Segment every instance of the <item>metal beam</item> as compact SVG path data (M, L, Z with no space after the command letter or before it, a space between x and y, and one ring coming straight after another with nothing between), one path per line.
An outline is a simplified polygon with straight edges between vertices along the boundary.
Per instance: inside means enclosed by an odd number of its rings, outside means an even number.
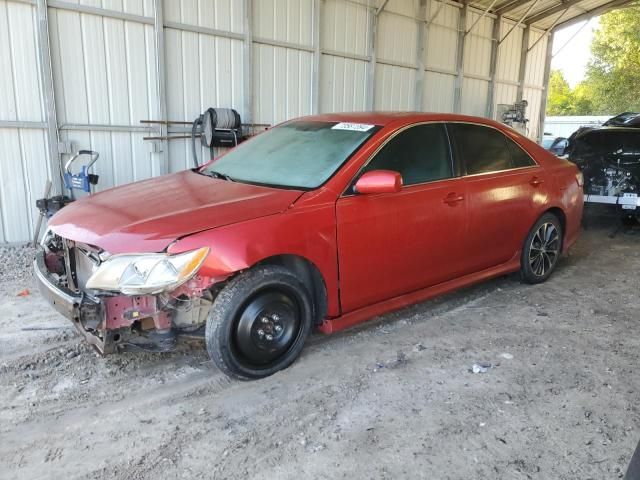
M0 120L0 128L25 129L47 129L49 125L45 122L23 121L16 121Z
M157 108L158 120L166 120L167 116L166 85L166 74L165 53L164 30L163 0L154 0L154 17L153 19L154 29L156 69L157 94ZM164 174L169 172L169 162L168 141L164 139L161 143L161 151L156 153L160 153L160 174ZM160 137L167 137L167 124L160 126Z
M311 53L315 53L315 47L313 46L303 45L295 43L264 38L260 37L252 36L253 43L273 46L296 50L305 51Z
M253 0L244 0L244 35L243 58L243 75L244 119L244 123L253 123Z
M466 31L464 35L468 35L473 29L488 13L498 0L492 0L492 1L486 8L483 12Z
M40 80L43 87L45 116L47 131L47 148L51 170L52 177L57 177L58 181L59 191L63 191L62 170L62 166L60 162L59 147L58 145L59 141L57 123L57 118L51 60L48 18L48 6L46 0L37 0L36 7L38 51Z
M495 92L496 74L499 50L499 45L498 43L500 35L500 30L503 16L499 15L494 21L492 32L492 41L490 63L490 76L489 89L487 98L486 115L489 118L493 118L495 106Z
M383 0L382 4L376 9L375 15L378 16L385 8L389 0Z
M415 85L414 100L414 107L416 111L423 111L423 97L425 70L424 56L425 50L426 28L427 0L419 0L418 9L418 25L416 53L416 64L417 68Z
M521 45L521 49L518 80L519 82L516 99L519 102L523 100L524 92L524 88L526 69L528 57L528 49L531 30L531 26L527 26L523 34Z
M462 96L464 73L463 75L464 57L464 50L466 35L466 21L468 9L468 0L463 0L463 7L459 14L458 31L458 36L456 56L456 75L454 93L454 112L459 114L462 110Z
M436 18L437 18L445 4L448 4L444 1L439 2L439 3L438 7L435 12L427 21L427 25L429 25L434 22Z
M131 14L114 10L109 10L92 6L56 0L48 0L47 5L53 8L95 15L140 23L154 25L154 18L140 15Z
M369 63L367 71L366 96L366 103L367 109L372 111L374 109L375 99L375 73L377 60L376 55L377 28L378 20L377 10L374 11L370 9L368 10L369 24L369 34L367 51L367 55L369 59Z
M562 51L590 22L590 19L586 19L588 20L584 20L584 22L570 37L570 38L565 41L562 45L556 52L552 54L552 57L554 57Z
M543 39L549 35L549 34L563 17L568 12L569 8L566 8L562 14L557 17L549 28L543 32L537 40L529 47L528 51L530 51L534 49L538 44Z
M506 13L521 7L522 6L532 1L533 0L517 0L515 1L510 3L503 6L502 5L498 7L495 11L496 14L500 14L503 15Z
M96 124L65 123L64 123L59 125L58 129L61 131L97 131L120 132L130 132L149 133L158 130L157 127L140 125Z
M377 60L376 47L378 31L378 21L379 16L384 10L389 0L383 0L381 4L373 10L371 9L368 10L370 31L368 48L369 66L367 73L367 91L366 102L368 110L374 110L375 102L375 75Z
M222 30L199 26L186 24L177 22L164 21L164 27L178 30L204 34L207 35L215 36L233 39L238 40L244 40L244 34Z
M556 25L553 31L557 31L559 28L563 28L585 20L589 20L594 17L605 13L616 8L625 7L632 3L638 6L638 2L629 2L629 0L615 0L613 1L595 8L577 16Z
M312 113L315 114L319 113L320 109L320 74L321 56L320 33L320 29L322 10L322 0L313 0L312 23L313 62L312 67Z
M566 0L559 4L550 8L545 8L536 12L530 17L526 19L526 24L533 24L548 17L577 5L585 0Z
M543 90L541 94L541 100L539 116L539 122L537 139L540 144L544 133L544 123L545 121L549 81L554 37L553 33L548 39L546 51L543 81Z
M515 25L512 26L512 27L504 36L499 42L500 44L509 37L509 36L515 29L519 27L530 12L539 2L541 0L535 0L527 9Z

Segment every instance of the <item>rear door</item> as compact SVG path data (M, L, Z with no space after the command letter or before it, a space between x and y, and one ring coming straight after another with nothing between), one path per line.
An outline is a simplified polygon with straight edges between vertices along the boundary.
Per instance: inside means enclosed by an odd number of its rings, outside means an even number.
M537 218L538 205L546 203L546 174L523 149L497 129L482 125L466 123L455 123L448 126L454 139L456 155L464 169L468 195L469 223L466 245L467 273L477 272L507 262L519 251L529 230Z
M394 170L402 175L404 185L400 192L366 195L353 193L352 185L337 202L336 208L340 278L340 296L343 313L448 280L458 275L465 265L462 259L467 205L464 179L455 177L448 135L444 124L432 123L411 126L399 132L384 145L354 179L354 183L362 173L374 170Z

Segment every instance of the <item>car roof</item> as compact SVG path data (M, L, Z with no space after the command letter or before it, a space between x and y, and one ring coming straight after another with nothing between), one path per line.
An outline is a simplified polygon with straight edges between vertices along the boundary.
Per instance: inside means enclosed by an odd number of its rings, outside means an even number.
M468 122L489 125L501 128L505 126L487 118L456 114L427 112L372 111L365 111L363 112L351 112L331 113L307 116L301 119L312 121L339 122L362 123L384 126L393 123L410 123L424 121L439 121L462 122Z
M620 132L629 133L637 135L640 134L639 128L630 126L596 126L594 127L587 127L582 133L584 134L600 132Z
M618 126L622 127L626 126L633 127L640 127L640 114L636 112L624 112L620 114L615 116L604 122L603 126Z

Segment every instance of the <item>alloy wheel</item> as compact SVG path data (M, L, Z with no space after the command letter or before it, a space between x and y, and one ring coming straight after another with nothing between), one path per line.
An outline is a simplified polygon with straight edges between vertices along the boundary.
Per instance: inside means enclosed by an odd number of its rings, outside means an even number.
M558 258L560 245L560 239L558 230L554 224L550 222L546 222L540 226L532 238L529 250L529 261L532 272L538 277L542 277L553 268Z

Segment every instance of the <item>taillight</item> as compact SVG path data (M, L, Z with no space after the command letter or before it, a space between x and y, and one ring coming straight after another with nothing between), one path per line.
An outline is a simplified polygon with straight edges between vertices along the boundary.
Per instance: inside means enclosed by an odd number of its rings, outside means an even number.
M578 185L578 186L582 188L584 184L584 180L583 173L580 171L575 174L575 178Z

